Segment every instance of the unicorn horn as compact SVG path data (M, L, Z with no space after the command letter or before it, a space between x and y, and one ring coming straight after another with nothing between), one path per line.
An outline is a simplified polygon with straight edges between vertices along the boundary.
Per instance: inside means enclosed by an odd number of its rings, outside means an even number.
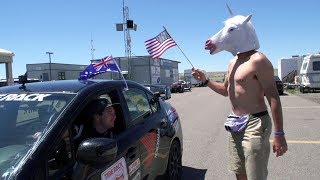
M227 3L226 5L228 10L232 18L234 15L229 6L228 5Z

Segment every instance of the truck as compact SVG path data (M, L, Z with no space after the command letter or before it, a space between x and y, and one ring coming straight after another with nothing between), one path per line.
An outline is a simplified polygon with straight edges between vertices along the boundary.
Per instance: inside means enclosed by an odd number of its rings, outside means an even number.
M199 87L203 86L203 83L201 81L194 79L194 77L192 75L192 69L185 69L184 72L184 81L192 83L191 84L191 86Z
M315 53L317 54L314 54L304 57L301 68L300 73L300 92L303 93L308 92L312 92L315 90L320 90L320 53Z

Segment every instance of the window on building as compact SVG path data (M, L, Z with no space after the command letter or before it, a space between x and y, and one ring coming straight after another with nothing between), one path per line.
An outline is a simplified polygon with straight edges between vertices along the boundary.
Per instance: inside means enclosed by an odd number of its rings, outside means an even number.
M66 79L65 76L65 72L58 72L58 80L65 80Z

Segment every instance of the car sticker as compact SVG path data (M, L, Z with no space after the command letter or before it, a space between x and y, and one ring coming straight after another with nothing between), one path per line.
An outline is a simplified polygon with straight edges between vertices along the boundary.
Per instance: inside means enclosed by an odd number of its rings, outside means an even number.
M160 143L160 130L158 127L157 132L156 147L154 157L157 158L158 154L159 147Z
M41 94L35 93L37 94L0 94L0 101L43 101L44 98L49 96L52 94Z
M141 174L139 170L134 177L133 176L132 180L140 180L141 178Z
M152 163L154 157L156 142L156 130L153 130L147 134L140 139L140 143L142 143L145 148L147 152L146 158L144 159L142 159L143 165L144 168L146 169L150 167Z
M119 179L124 180L128 180L128 174L126 164L124 157L123 157L120 159L115 163L103 172L102 171L101 178L103 180L117 180Z
M128 170L129 168L129 176L132 176L140 167L140 159L139 158L137 159L130 165L129 164Z

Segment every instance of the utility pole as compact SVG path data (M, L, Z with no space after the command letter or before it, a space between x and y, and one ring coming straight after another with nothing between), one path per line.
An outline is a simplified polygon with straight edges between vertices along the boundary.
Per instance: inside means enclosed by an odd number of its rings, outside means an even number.
M49 79L51 82L52 78L51 67L51 54L53 54L53 52L47 52L45 53L49 55Z

